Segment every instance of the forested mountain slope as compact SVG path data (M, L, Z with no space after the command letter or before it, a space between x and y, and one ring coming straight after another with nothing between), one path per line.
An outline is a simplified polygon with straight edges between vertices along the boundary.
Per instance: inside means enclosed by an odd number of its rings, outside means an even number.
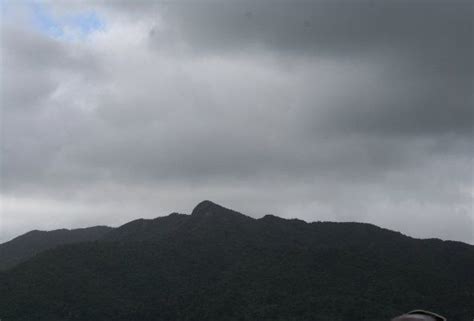
M12 240L2 244L0 244L0 270L4 270L30 258L39 253L45 250L54 248L60 245L99 240L113 228L102 226L89 227L91 228L75 229L71 230L63 229L51 231L42 231L34 230L15 238Z
M435 240L418 240L368 224L352 223L308 223L298 220L286 220L269 215L259 219L254 219L205 200L196 207L191 215L175 214L152 220L137 220L110 231L98 241L66 245L42 253L10 270L0 273L0 318L4 321L45 320L49 321L82 320L86 321L129 320L253 320L382 321L415 308L431 309L448 316L450 320L471 321L474 314L474 247L463 243Z

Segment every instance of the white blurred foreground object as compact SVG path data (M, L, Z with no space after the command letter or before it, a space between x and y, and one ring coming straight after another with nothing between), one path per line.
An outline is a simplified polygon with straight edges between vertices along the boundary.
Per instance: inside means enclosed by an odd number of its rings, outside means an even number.
M392 321L446 321L448 320L444 317L435 313L429 311L421 310L415 310L405 314L392 319Z

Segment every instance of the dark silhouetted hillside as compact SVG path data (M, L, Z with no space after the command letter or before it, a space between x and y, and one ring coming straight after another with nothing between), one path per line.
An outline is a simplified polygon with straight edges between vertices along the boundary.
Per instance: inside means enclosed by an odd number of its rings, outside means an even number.
M18 237L6 243L0 244L0 270L4 270L30 258L41 252L61 245L81 242L94 241L101 238L113 228L102 226L97 226L95 227L69 230L65 229L50 231L42 231L34 230Z
M0 318L4 321L51 321L82 320L86 321L203 320L252 320L383 321L414 308L431 309L448 316L450 320L471 321L474 314L474 247L463 243L434 240L418 240L368 224L352 223L308 223L298 220L287 220L268 215L260 219L254 219L206 201L199 204L191 215L175 214L153 220L137 220L110 231L100 241L67 245L44 252L10 270L0 273Z

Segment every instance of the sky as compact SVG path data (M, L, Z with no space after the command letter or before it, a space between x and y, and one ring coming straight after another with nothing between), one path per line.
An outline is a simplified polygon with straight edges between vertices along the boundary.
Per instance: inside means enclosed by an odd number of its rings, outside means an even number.
M207 199L257 218L267 214L313 221L354 221L371 223L415 237L456 240L474 244L473 103L474 46L473 1L454 0L343 0L285 1L275 0L73 1L1 1L0 113L0 243L33 229L45 230L103 225L116 226L137 218L153 218L174 212L189 213L198 202Z

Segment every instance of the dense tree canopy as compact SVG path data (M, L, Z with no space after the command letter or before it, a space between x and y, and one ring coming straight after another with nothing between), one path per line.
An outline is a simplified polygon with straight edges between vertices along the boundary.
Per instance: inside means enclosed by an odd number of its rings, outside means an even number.
M358 320L381 321L415 308L431 309L447 316L451 320L468 321L474 316L474 247L463 243L435 240L418 240L368 224L350 223L307 223L297 220L286 220L271 216L256 220L207 201L198 205L191 215L175 214L153 220L137 220L110 231L97 241L65 245L45 252L0 274L0 318L4 321L54 321L77 320L91 321L196 320L218 320L353 321Z

